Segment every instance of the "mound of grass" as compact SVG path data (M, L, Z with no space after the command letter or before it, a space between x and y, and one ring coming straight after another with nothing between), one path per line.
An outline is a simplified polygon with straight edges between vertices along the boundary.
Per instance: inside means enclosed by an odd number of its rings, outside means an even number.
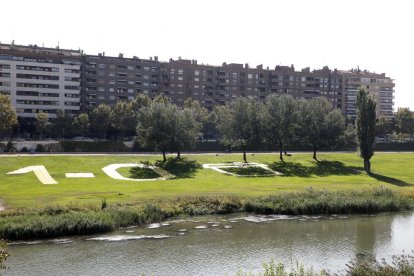
M140 179L149 179L156 178L160 177L160 175L150 168L133 167L129 170L131 177L131 178Z
M185 158L167 158L166 162L162 161L157 161L155 162L155 166L159 167L176 176L176 178L190 178L194 177L197 172L201 169L202 169L202 165L198 163L194 160L189 160Z
M237 167L221 168L221 170L243 176L250 176L254 177L265 176L270 176L274 175L272 172L263 168L255 166L243 166L241 167Z

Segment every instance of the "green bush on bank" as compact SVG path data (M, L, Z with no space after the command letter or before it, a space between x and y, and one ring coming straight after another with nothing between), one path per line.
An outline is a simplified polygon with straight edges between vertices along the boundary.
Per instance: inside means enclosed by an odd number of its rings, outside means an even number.
M327 270L322 270L318 272L311 268L306 269L303 264L296 263L296 265L288 269L283 263L279 262L277 263L273 260L268 263L263 263L263 271L256 274L249 272L240 271L235 274L238 276L311 276L328 276L332 275L367 276L410 276L414 275L414 256L402 254L403 255L393 255L391 263L387 262L384 260L380 261L380 262L372 258L368 258L357 261L352 261L347 264L347 269L344 271L332 273Z
M15 211L11 210L1 213L0 232L0 238L12 240L17 240L100 233L111 231L120 227L145 225L149 223L158 222L174 216L187 215L199 215L222 214L241 212L253 212L259 214L284 214L288 215L373 213L389 211L398 211L411 209L414 205L411 199L394 193L387 188L383 188L360 192L332 192L316 190L310 188L303 192L290 193L261 197L244 198L225 196L215 196L179 198L173 201L161 201L150 204L140 204L120 206L107 204L104 209L102 206L84 207L70 206L66 207L54 206L39 210Z

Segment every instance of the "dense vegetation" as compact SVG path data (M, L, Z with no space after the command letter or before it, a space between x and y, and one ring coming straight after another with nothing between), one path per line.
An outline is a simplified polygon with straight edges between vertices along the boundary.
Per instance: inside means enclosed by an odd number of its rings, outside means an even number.
M255 197L217 196L191 197L183 197L173 200L160 200L149 203L140 203L133 205L127 205L109 204L104 200L100 207L62 206L51 206L41 209L13 210L1 212L0 238L12 240L43 238L98 233L111 231L117 228L135 225L142 225L163 220L172 216L191 215L224 214L238 212L253 212L259 214L275 214L298 215L310 214L373 213L388 211L397 211L411 209L414 201L406 197L397 194L386 188L383 187L361 192L327 192L310 188L303 192L285 193L278 195Z

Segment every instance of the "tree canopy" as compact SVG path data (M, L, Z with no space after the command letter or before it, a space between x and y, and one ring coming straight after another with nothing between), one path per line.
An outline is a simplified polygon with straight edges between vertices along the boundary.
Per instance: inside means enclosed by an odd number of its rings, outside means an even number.
M0 93L0 133L1 133L8 130L14 126L18 123L17 119L17 115L15 109L12 105L10 99L9 95L4 95Z

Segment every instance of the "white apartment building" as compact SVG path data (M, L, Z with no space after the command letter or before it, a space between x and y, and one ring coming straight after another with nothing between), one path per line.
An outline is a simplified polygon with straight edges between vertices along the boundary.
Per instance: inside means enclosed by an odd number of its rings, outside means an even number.
M43 111L48 113L50 118L56 117L56 114L60 109L69 114L76 114L80 112L81 51L66 50L47 48L39 48L36 46L21 46L0 44L0 91L1 93L10 95L11 100L19 116L26 118L34 118L38 112Z
M363 88L373 96L377 104L376 111L378 116L393 117L394 93L395 93L394 88L395 84L391 78L387 77L384 73L380 74L369 72L365 70L363 71L356 69L348 71L339 71L343 75L344 101L344 114L351 117L356 117L356 98L358 89Z

